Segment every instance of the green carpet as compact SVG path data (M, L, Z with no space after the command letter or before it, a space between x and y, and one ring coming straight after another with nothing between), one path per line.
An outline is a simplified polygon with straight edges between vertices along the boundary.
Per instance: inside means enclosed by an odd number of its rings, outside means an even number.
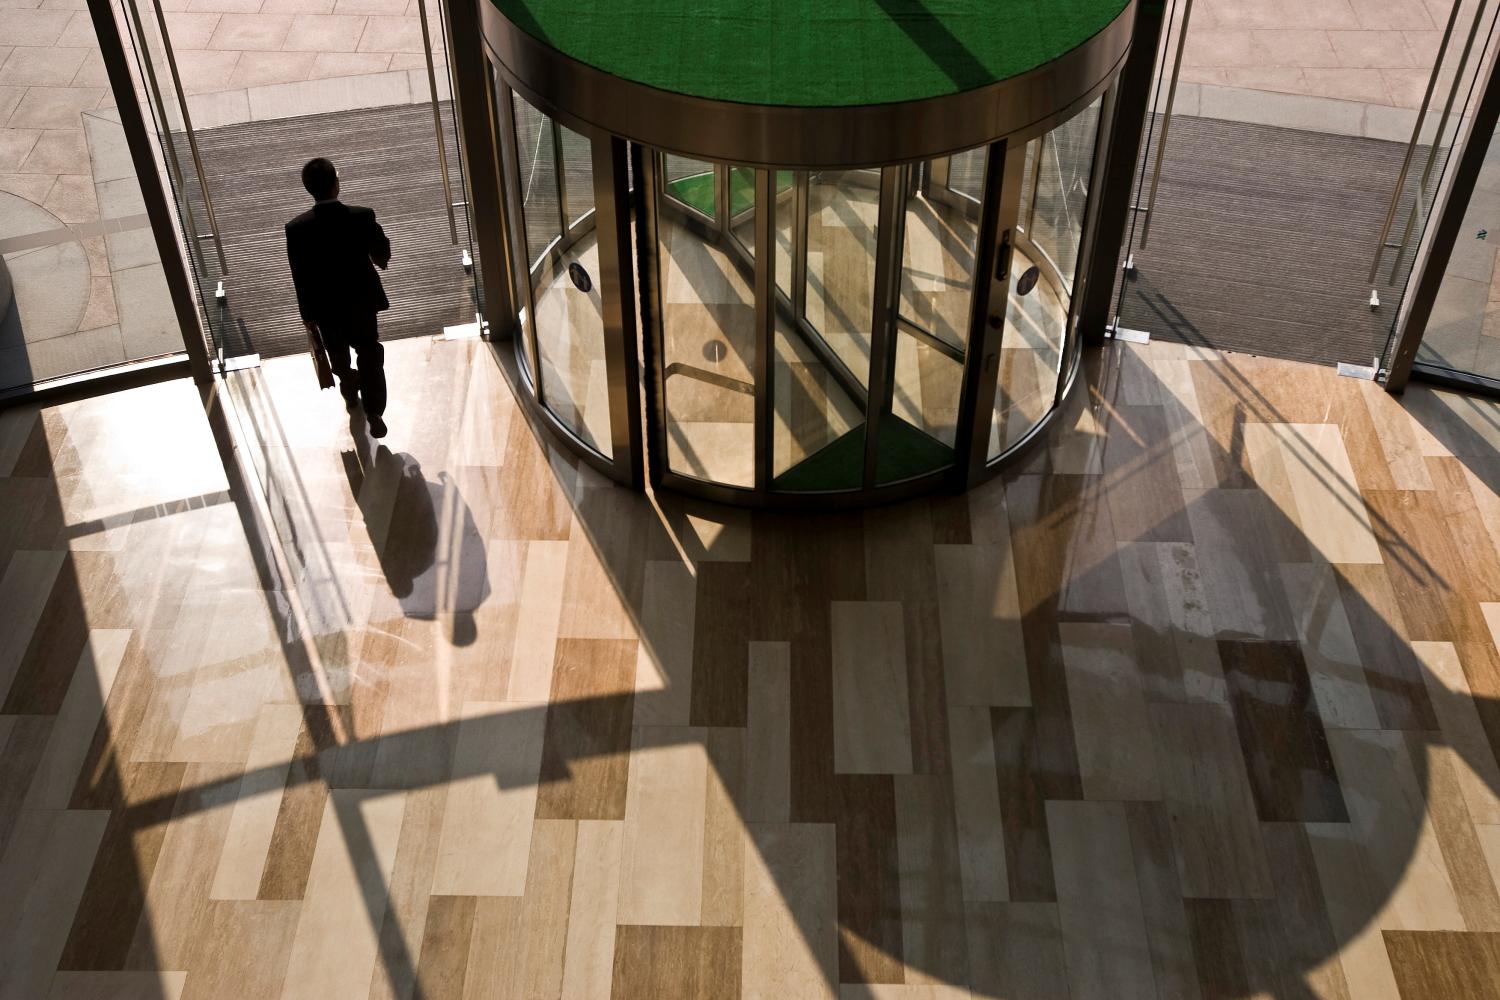
M845 434L773 480L773 489L790 492L807 492L858 488L862 484L866 427L862 425ZM876 482L882 484L899 481L952 465L955 456L952 449L909 423L888 413L882 424L876 467Z
M714 195L714 180L712 171L676 179L667 184L668 193L678 200L710 217L715 214ZM753 172L742 168L730 169L730 184L731 216L735 216L752 207L754 202L754 187ZM793 185L793 173L789 171L777 171L777 193L788 190Z
M970 90L1025 73L1072 50L1112 22L1127 5L1127 0L491 0L502 14L530 35L586 64L619 77L669 91L725 101L803 107L849 107L937 97Z

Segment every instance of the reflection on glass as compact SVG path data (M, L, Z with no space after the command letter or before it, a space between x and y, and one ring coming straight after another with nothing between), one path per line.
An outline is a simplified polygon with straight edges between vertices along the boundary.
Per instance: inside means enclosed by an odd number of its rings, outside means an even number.
M559 126L563 158L566 211L569 228L575 226L594 209L594 199L591 147L588 139L564 127Z
M716 173L712 164L667 153L664 158L664 176L666 193L675 201L711 219L717 217Z
M754 223L755 219L755 169L734 167L729 169L730 201L730 230L733 237L743 250L753 258L755 253Z
M982 148L925 165L926 183L906 198L903 263L890 414L880 425L876 480L881 483L911 478L952 464L965 353L967 349L979 235L979 210L967 192L981 193L988 150ZM945 177L946 185L933 180Z
M1071 291L1076 268L1099 124L1100 98L1075 117L1041 138L1039 171L1036 178L1034 211L1029 232L1032 240L1054 263L1067 290Z
M867 387L872 339L873 307L880 177L879 171L826 171L811 175L808 196L805 318L861 387Z
M862 484L864 452L864 415L862 405L855 400L844 380L826 365L800 334L778 318L774 339L773 422L773 489L785 491L820 491L858 488Z
M790 304L793 296L792 277L797 204L796 195L795 174L784 172L778 174L778 189L775 201L774 220L775 257L774 261L776 287ZM781 188L781 179L785 175L786 189Z
M1500 380L1500 269L1493 239L1460 238L1455 241L1416 357L1417 362ZM1491 137L1472 198L1465 208L1460 233L1474 234L1500 232L1500 144ZM1409 207L1404 207L1398 224L1404 226Z
M683 223L670 188L660 204L661 306L668 467L675 473L748 489L754 486L754 413L755 307L752 280L725 247L704 239ZM753 247L754 213L754 170L734 167L729 173L751 193L747 208L743 205L736 229L746 226Z
M1041 279L1027 295L1018 294L1017 281L1034 263L1017 250L1012 267L1009 302L1000 355L999 376L988 454L992 460L1020 441L1050 410L1054 402L1061 366L1068 309L1067 302L1047 279Z
M560 137L553 122L516 95L515 100L523 219L533 263L529 273L537 312L531 333L535 337L540 367L536 381L542 403L585 444L602 454L609 454L611 437L604 346L604 330L596 235L591 227L577 237L563 233L554 157L537 153L528 158L528 150L552 150ZM579 169L574 161L590 162L588 139L562 130L569 138L562 142L565 168L572 177ZM569 213L584 217L594 210L592 185L580 183L568 190Z

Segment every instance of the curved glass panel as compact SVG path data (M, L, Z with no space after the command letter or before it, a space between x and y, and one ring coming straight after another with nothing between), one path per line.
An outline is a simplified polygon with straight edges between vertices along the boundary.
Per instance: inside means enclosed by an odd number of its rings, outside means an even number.
M1021 233L1014 242L1006 318L1000 353L999 376L987 455L993 460L1023 439L1053 408L1064 365L1072 289L1078 265L1098 131L1101 97L1078 115L1028 144L1019 215Z
M666 153L664 157L663 182L666 195L681 207L687 208L710 220L717 218L717 172L712 164Z
M876 170L823 171L810 176L807 212L805 297L804 319L862 389L867 388L871 354L880 186L880 172Z
M742 200L732 235L739 248L701 235L701 228L687 226L669 181L658 206L660 257L662 353L667 464L674 473L743 488L754 487L754 415L756 333L752 254L754 242L754 169L730 168L731 183L748 191L748 207ZM701 170L687 177L712 177L715 171L710 164L701 164Z
M609 454L611 438L604 342L604 327L596 236L592 226L567 226L567 217L586 218L594 211L591 140L559 125L514 94L523 219L531 263L530 277L536 314L532 326L540 370L534 374L541 403L585 444L600 454ZM560 196L566 187L566 214Z
M1054 264L1067 291L1072 290L1091 178L1102 97L1079 114L1041 138L1029 235L1032 241Z

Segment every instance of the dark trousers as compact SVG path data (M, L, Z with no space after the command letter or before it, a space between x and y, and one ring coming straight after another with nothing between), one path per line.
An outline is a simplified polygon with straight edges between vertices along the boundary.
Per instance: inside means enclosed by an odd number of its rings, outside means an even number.
M358 393L367 415L377 417L383 414L387 400L383 347L378 340L377 313L363 313L319 322L318 326L330 359L330 366L338 378L340 390L351 403ZM357 358L358 369L351 368L351 350Z

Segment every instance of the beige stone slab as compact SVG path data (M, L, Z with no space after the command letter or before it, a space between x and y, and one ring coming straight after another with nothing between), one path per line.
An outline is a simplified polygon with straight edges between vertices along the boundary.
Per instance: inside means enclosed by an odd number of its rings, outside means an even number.
M6 628L0 631L0 703L5 698L44 610L66 554L60 551L22 551L12 553L0 584L0 607L6 608Z
M743 908L743 863L744 821L742 813L747 740L744 728L719 727L708 729L709 766L706 778L703 866L703 890L700 920L701 926L736 927L741 925Z
M476 703L464 704L452 769L455 778L449 781L432 889L435 895L518 896L524 893L537 799L537 776L541 758L546 716L546 703Z
M1097 800L1154 800L1160 797L1150 720L1130 626L1098 623L1062 623L1059 630L1081 780L1086 798Z
M1293 506L1287 507L1284 497L1276 497L1283 513L1294 522L1317 552L1329 563L1380 563L1382 558L1338 424L1252 424L1245 424L1247 449L1253 457L1264 448L1279 450ZM1263 438L1274 439L1274 446Z
M627 924L698 926L702 907L705 810L708 776L707 729L682 727L643 727L635 729L631 752L622 849L618 923Z
M520 991L488 995L516 995L528 997L555 997L561 994L575 861L578 822L569 820L538 820L533 833L532 849L519 934L496 944L517 950L522 956Z
M1378 921L1370 918L1380 910L1382 892L1355 829L1348 824L1314 823L1306 826L1331 931L1340 945L1338 959L1352 997L1374 1000L1401 1000Z
M1394 488L1400 490L1431 490L1433 486L1411 418L1404 410L1399 400L1394 398L1374 381L1360 381L1361 394L1374 426L1381 451L1385 458Z
M329 996L364 995L368 990L378 953L378 930L371 928L370 911L383 912L404 814L405 794L334 789L329 792L282 991L283 1000L326 1000Z
M611 992L616 921L619 893L623 823L618 821L597 821L583 820L578 825L561 994L563 1000L609 1000Z
M43 810L25 813L0 866L0 938L7 944L0 952L0 997L30 998L45 996L74 920L75 910L84 891L108 817L107 812Z
M1450 642L1412 642L1412 649L1424 668L1423 679L1427 686L1433 708L1447 741L1457 753L1456 776L1472 822L1479 824L1500 824L1500 772L1456 649Z
M1004 829L1000 806L992 725L989 710L976 706L949 706L948 715L954 808L964 898L969 902L1007 901L1009 892Z
M567 544L567 555L559 636L568 638L635 639L638 635L634 621L619 588L623 584L604 563L600 546L580 524L576 523ZM617 544L621 539L613 538L608 540Z
M910 707L908 698L903 609L898 602L832 602L833 719L835 773L853 774L910 773L912 769Z
M508 695L509 700L519 702L546 701L550 696L553 664L562 604L565 572L569 543L558 541L530 541L526 547L526 568L523 576L515 646L513 650Z
M1375 890L1385 902L1376 918L1381 929L1426 930L1464 930L1465 925L1421 787L1401 732L1376 730L1330 730L1327 735L1350 816L1352 832L1367 859Z
M787 822L790 818L791 688L789 644L784 642L750 642L749 647L744 812L746 822Z
M835 828L832 824L751 824L745 842L745 895L741 985L743 1000L784 1000L791 997L828 1000L834 996L833 983L838 981L838 941Z
M1283 564L1280 569L1290 608L1296 623L1319 715L1325 728L1379 728L1379 720L1333 568L1324 564Z
M1140 896L1135 874L1125 810L1122 804L1052 801L1046 807L1058 896L1058 909L1072 999L1120 1000L1132 997L1153 1000L1157 995Z
M937 594L943 643L945 683L948 702L953 705L1029 706L1031 698L1021 635L1019 597L1009 538L982 545L936 545L933 550L938 582Z
M46 748L33 776L23 809L66 809L87 755L131 636L130 629L90 629L88 640L60 710L54 720Z
M1498 892L1500 892L1500 826L1492 825L1476 825L1475 830L1492 879Z
M688 725L690 717L696 598L696 580L688 566L676 561L651 561L646 563L640 628L641 636L635 682L634 722L638 725Z

